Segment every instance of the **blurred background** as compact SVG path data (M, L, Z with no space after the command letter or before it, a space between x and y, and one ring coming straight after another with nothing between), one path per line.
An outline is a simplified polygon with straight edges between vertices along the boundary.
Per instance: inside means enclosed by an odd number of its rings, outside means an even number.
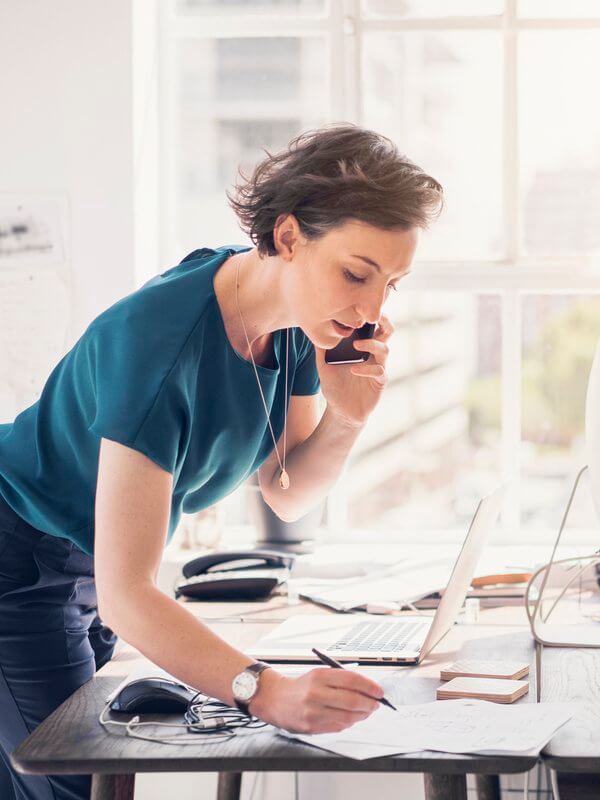
M322 521L331 539L448 540L463 536L478 499L501 479L511 478L500 534L505 541L549 542L559 522L575 475L585 461L583 438L585 385L600 329L600 107L594 97L594 76L600 74L600 4L594 0L278 0L122 0L22 4L5 0L0 7L0 79L4 121L0 134L0 421L8 420L36 399L50 369L96 314L196 248L248 242L226 202L225 191L269 152L279 150L298 132L330 122L351 121L379 131L445 186L446 208L438 223L423 237L412 274L388 300L386 312L396 326L388 360L389 384L326 507ZM571 541L597 543L597 525L587 490L582 488L570 518ZM225 530L249 523L248 489L224 500L218 513ZM38 245L12 253L24 215L40 224Z

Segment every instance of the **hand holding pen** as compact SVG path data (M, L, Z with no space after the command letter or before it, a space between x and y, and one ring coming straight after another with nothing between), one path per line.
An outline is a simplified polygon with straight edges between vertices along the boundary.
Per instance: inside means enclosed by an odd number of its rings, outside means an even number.
M315 648L312 648L312 652L318 657L320 661L331 668L344 669L344 666L329 656L321 652ZM397 709L387 698L384 697L380 698L375 698L382 704L396 711Z

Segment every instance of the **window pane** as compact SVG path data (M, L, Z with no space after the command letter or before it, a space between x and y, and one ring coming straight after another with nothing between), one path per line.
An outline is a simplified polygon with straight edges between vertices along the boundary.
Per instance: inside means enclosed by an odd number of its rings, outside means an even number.
M363 0L363 6L366 13L379 16L428 17L484 16L502 13L504 6L504 0L453 0L451 4L446 0Z
M522 32L520 40L519 132L521 173L520 178L523 247L526 252L537 255L596 253L600 251L600 105L592 100L593 91L590 83L600 71L600 31L554 32Z
M499 296L467 293L429 293L405 292L389 298L386 312L397 328L390 341L388 368L389 382L354 449L346 474L349 503L348 523L358 527L409 533L425 529L463 527L470 521L478 501L499 479L501 318Z
M325 0L178 0L177 8L180 13L213 14L222 14L257 13L270 14L278 12L305 12L323 11L325 7Z
M502 55L500 35L495 32L412 32L399 35L370 35L365 37L363 87L364 124L390 136L411 159L443 183L446 195L446 207L419 251L422 259L494 258L502 256L502 184L501 109L502 105L501 76Z
M576 473L586 462L584 443L585 403L588 376L597 343L600 338L600 296L531 295L523 298L522 399L522 451L521 456L522 524L530 528L558 528ZM570 522L573 527L598 527L588 488L583 484L571 512Z
M564 0L519 0L519 14L524 17L564 18L587 17L596 17L600 16L600 6L597 0L569 0L569 3Z
M228 205L225 193L236 182L238 165L246 175L266 156L262 149L272 152L285 147L291 138L304 129L319 126L325 122L328 87L325 42L319 38L278 37L255 39L221 39L198 41L185 41L180 44L180 85L177 159L178 245L182 254L200 246L216 246L247 241Z

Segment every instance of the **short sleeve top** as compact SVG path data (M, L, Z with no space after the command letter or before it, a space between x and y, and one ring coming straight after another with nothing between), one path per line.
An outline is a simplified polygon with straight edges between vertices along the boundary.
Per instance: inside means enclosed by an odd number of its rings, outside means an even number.
M47 533L70 539L85 552L93 554L95 493L100 438L107 438L139 451L173 475L173 493L167 542L171 538L183 512L193 513L211 505L234 490L261 465L274 448L252 364L235 350L228 339L212 281L219 266L232 254L250 249L239 245L195 250L177 266L159 275L100 314L50 374L38 401L18 415L12 423L0 425L0 496L31 525ZM256 365L276 440L283 432L284 406L292 395L315 395L320 389L313 345L299 328L289 329L288 382L285 386L285 331L273 333L274 366Z

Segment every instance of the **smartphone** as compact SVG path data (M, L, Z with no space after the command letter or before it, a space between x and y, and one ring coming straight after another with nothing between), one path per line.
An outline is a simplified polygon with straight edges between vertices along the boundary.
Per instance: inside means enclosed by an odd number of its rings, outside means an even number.
M375 324L367 323L360 328L355 330L352 334L342 339L339 344L325 352L325 362L329 364L346 364L359 363L365 361L369 358L370 353L363 351L356 350L353 345L353 342L360 339L368 339L372 338L375 331Z

